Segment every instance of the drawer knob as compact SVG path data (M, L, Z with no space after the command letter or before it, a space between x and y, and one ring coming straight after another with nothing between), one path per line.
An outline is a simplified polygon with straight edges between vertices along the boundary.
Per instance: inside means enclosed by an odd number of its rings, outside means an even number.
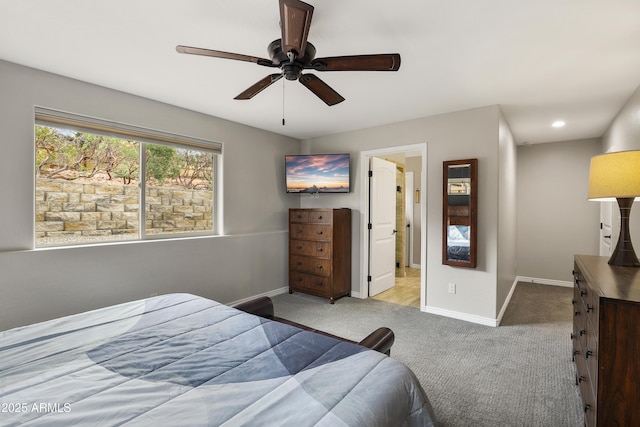
M316 251L319 252L323 252L323 248L317 248Z
M583 383L581 382L585 381L585 377L583 376L579 376L578 381L579 383Z
M593 310L593 306L590 306L588 303L586 307L588 313L589 312Z
M589 411L591 409L591 405L587 404L585 404L584 407L584 411L585 413Z
M297 232L298 233L300 234L304 232L303 231L302 229L298 229Z
M580 313L580 311L575 311L574 314L574 316L578 316Z
M579 333L580 336L586 335L587 331L586 333L586 330L581 330Z
M593 352L589 350L587 350L585 354L586 358L588 358L593 355Z
M570 335L571 340L575 339L575 336L572 332Z
M587 291L581 290L580 294L582 297L586 296L587 293L585 292Z
M321 282L316 282L316 286L320 287L320 285L321 287L323 283Z
M317 270L318 269L322 269L324 267L321 265L316 265Z
M317 233L318 235L322 235L323 233L323 231L322 230L318 230Z
M302 247L303 246L299 245L295 247L299 250L303 249L302 248Z
M297 264L297 266L302 266L302 262L298 261Z

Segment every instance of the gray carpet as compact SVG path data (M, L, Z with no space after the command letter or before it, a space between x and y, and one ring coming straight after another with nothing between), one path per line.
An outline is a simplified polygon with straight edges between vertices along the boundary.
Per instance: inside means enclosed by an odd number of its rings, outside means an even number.
M390 327L397 337L391 355L412 369L420 380L433 406L439 426L526 426L573 427L583 425L582 414L571 356L570 334L572 327L572 289L519 282L500 327L494 328L420 312L418 309L370 299L342 298L331 306L327 300L300 293L279 295L273 299L276 315L357 341L381 325Z

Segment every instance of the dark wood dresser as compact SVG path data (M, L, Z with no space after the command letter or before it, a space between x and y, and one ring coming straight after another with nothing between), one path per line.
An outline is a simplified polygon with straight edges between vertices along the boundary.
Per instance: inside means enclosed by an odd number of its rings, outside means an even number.
M289 294L298 291L329 298L331 304L341 296L350 295L351 289L351 209L331 209L309 208L307 209L289 209Z
M576 382L579 388L585 413L585 426L640 426L640 268L612 266L608 265L608 257L576 255L574 259L574 316L572 337L573 343L573 356L576 366Z

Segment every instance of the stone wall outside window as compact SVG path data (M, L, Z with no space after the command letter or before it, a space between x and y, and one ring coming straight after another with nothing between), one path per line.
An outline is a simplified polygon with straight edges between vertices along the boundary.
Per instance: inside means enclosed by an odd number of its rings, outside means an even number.
M138 186L134 184L88 183L37 178L36 193L36 216L35 220L36 240L48 240L51 245L56 239L73 241L74 236L83 241L94 237L96 241L109 240L109 236L119 236L130 239L137 238L139 223ZM162 187L147 186L146 203L146 234L176 233L212 230L212 190L190 190Z

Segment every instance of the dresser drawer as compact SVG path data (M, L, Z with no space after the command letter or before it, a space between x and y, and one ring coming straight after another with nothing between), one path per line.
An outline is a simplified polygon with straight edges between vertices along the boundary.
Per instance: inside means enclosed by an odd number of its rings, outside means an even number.
M316 257L327 258L331 256L331 244L328 242L319 242L299 240L290 240L290 255L299 255Z
M327 277L291 271L289 275L289 286L293 288L309 291L313 293L321 293L319 294L329 293L329 281Z
M319 210L315 211L310 211L309 214L309 222L312 223L319 223L330 224L331 222L331 211L329 210Z
M576 286L579 290L579 295L582 300L585 310L586 317L589 319L592 324L597 325L598 320L598 308L599 306L597 293L591 288L588 285L584 280L580 274L576 274L575 281Z
M303 223L326 224L331 224L331 210L290 210L289 217L289 223Z
M306 224L291 224L289 230L290 238L303 240L326 241L331 241L332 235L332 228L328 225Z
M587 328L586 340L586 344L584 348L584 355L586 362L586 367L591 379L591 385L594 396L597 389L598 373L598 349L597 338L595 332L592 328Z
M303 210L290 210L289 215L289 222L292 223L308 223L309 221L309 211Z
M576 286L574 286L574 293L573 316L574 314L573 325L575 338L579 344L579 348L581 349L585 348L586 344L586 338L588 326L588 322L583 301L580 295L580 289Z
M290 269L302 272L315 274L325 276L329 276L331 272L331 262L327 259L323 259L311 257L295 256L290 256Z
M575 358L576 366L576 382L579 387L580 394L582 398L583 408L585 415L585 426L595 425L596 402L594 390L591 377L586 367L586 361L584 353L580 352ZM590 418L591 422L586 421Z

